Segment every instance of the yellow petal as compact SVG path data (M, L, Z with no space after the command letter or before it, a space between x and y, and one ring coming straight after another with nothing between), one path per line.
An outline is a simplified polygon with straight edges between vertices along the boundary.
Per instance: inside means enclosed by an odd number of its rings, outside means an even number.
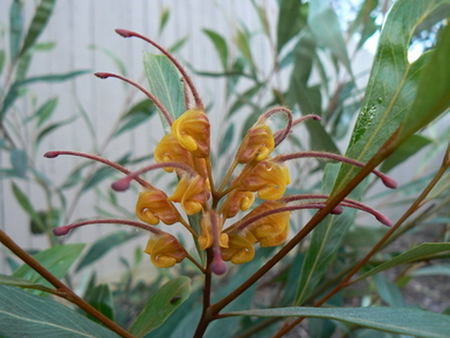
M210 146L210 126L208 118L203 110L192 109L194 110L189 110L182 114L172 125L172 132L182 146L196 157L200 157L200 158L209 156Z
M179 221L180 217L178 212L172 202L168 200L168 196L163 191L156 189L150 189L140 193L136 207L136 214L140 220L141 220L152 225L157 225L160 220L166 224L169 225L173 224Z
M270 155L274 148L275 144L272 131L269 126L258 121L247 133L236 155L236 161L240 163L247 163L253 161L261 161L265 159Z
M150 255L151 260L156 267L164 268L171 267L177 263L181 262L186 256L186 252L179 242L174 236L163 232L157 235L153 234L149 240L145 249L144 252Z
M290 182L290 177L288 169L283 162L268 160L264 160L256 165L242 181L244 187L243 189L251 191L258 192L258 196L262 199L269 200L275 200L281 198L284 194L287 186Z
M242 264L248 262L254 258L255 251L253 245L245 238L239 235L235 234L229 234L228 248L221 248L222 256L223 260L230 261L234 264Z

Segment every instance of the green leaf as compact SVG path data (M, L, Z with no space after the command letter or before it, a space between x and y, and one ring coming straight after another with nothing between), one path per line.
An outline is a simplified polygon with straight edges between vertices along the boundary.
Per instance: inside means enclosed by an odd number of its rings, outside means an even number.
M4 68L6 56L5 50L4 49L0 49L0 76L2 73Z
M400 139L408 136L416 132L428 124L450 108L450 65L447 58L450 54L450 26L447 25L442 28L435 48L430 60L421 73L418 85L416 97L410 109L401 123L401 127L397 138ZM446 0L445 3L450 6L450 1ZM443 0L438 2L443 4Z
M110 319L114 321L114 302L112 292L107 284L101 284L87 291L84 297L85 302L86 301L91 305L98 310L104 315ZM88 317L95 320L92 316Z
M176 119L184 113L186 109L183 86L180 80L180 76L176 68L166 56L160 55L156 55L148 53L144 53L144 66L149 86L150 91L161 103L168 111L172 118ZM160 114L162 120L164 125L167 126L167 120Z
M0 323L0 337L28 337L39 338L60 337L87 338L114 338L119 336L113 332L97 324L65 306L53 300L37 296L13 287L4 286L0 286Z
M156 111L156 107L152 101L145 99L132 107L121 119L121 124L120 128L116 132L115 136L118 136L125 132L130 130L140 125L151 117Z
M84 74L90 73L90 71L86 70L80 70L78 71L74 71L66 73L57 74L43 75L31 77L17 83L18 86L22 86L38 82L59 82L66 81L68 80Z
M446 338L450 329L450 317L445 315L412 308L393 308L383 307L361 308L319 308L297 307L285 308L254 310L240 311L227 313L227 315L238 316L279 317L297 317L328 318L379 330L386 332L390 332L428 338Z
M36 150L43 138L51 133L55 130L63 126L71 123L77 119L77 115L69 118L62 121L56 122L49 125L43 129L39 131L38 136L37 134L36 140L34 146Z
M56 97L46 101L46 102L41 105L38 109L29 119L30 120L34 118L38 118L37 127L41 127L52 115L58 103L58 98Z
M297 0L284 0L280 1L277 33L277 52L279 53L283 47L288 41L299 33L301 29L305 26L306 22L306 15L302 15L301 11L302 7L307 8L301 1Z
M433 142L433 140L427 137L420 135L412 135L387 159L383 163L380 169L383 172L387 172L391 170L395 167L403 162L415 154L419 151L424 147Z
M33 256L37 261L51 272L55 276L60 279L64 277L74 262L79 256L84 248L85 244L66 244L64 245L55 246L40 252ZM50 283L46 280L38 273L26 264L24 264L14 272L12 276L25 279L31 281L31 282L50 286Z
M148 301L144 309L130 328L130 333L139 338L144 336L162 324L172 313L179 306L189 297L191 287L190 284L190 278L182 276L171 280L162 286Z
M303 303L306 298L317 286L335 257L352 223L355 216L355 210L350 209L346 209L341 215L328 215L313 231L310 244L305 257L300 276L297 292L295 298L294 304L299 305ZM336 164L327 164L322 181L323 186L322 189L323 193L329 193L333 185L339 169L340 165ZM354 199L361 193L361 187L351 195Z
M412 119L420 120L420 116L428 115L428 107L422 106L420 114L415 105L413 109L418 115L408 114L415 100L424 100L425 98L416 94L421 74L428 77L429 68L437 64L430 63L435 53L431 52L425 53L413 63L408 63L407 54L411 36L418 25L426 19L429 14L439 9L439 5L450 4L448 0L413 1L414 7L411 1L399 0L394 3L382 30L369 81L362 104L362 108L357 120L346 155L364 163L370 159L405 120L408 115ZM360 169L345 164L341 169L340 178L335 190L341 190ZM434 79L435 73L445 74L449 73L436 67L430 77ZM440 87L429 83L430 87L435 88ZM440 64L446 60L445 55Z
M245 59L253 70L255 69L255 66L250 45L250 37L247 31L243 29L238 29L237 31L236 40L236 44L239 50L242 54Z
M30 227L31 233L36 234L41 234L52 230L59 225L60 220L61 216L61 210L57 209L49 209L51 210L39 211L38 213L38 217L42 220L42 224L44 224L44 228L41 227L41 225L32 220L31 221Z
M26 173L28 168L28 158L27 154L24 150L20 149L13 149L10 154L10 158L13 169L16 175L23 178L26 177Z
M30 217L33 221L37 223L42 229L45 229L45 226L42 221L38 214L35 210L26 194L13 182L11 183L12 187L13 193L17 201L23 209Z
M161 35L163 31L166 26L170 16L170 8L166 8L168 7L162 9L161 15L160 22L158 30L158 35Z
M10 42L10 59L12 64L15 63L20 47L23 30L22 5L21 0L13 0L10 9L10 34L9 38Z
M381 264L360 276L353 282L359 281L383 271L399 265L419 260L425 260L431 255L443 252L450 250L450 243L424 243L409 250L390 260L386 262Z
M26 36L21 50L19 55L24 55L30 47L34 45L37 39L44 29L47 23L50 18L57 0L42 0L38 6L29 28Z
M137 232L117 231L101 238L94 242L89 250L82 259L78 265L75 271L77 272L98 260L106 254L111 250L118 246L123 244L132 239L138 236L141 234Z
M450 276L450 265L438 264L436 265L428 266L415 270L410 275L416 277L421 276L440 276L438 275L445 276Z
M235 129L235 125L236 124L232 123L228 126L227 130L220 143L219 152L219 154L223 154L224 153L229 149L234 137Z
M5 96L0 116L0 120L2 119L10 107L18 97L19 91L20 88L26 85L38 82L59 82L68 80L80 75L87 73L89 71L84 70L80 71L76 71L67 73L59 74L46 75L31 77L14 83L10 88L8 92Z
M97 50L101 52L112 60L118 69L121 75L127 77L128 75L126 66L123 60L114 53L108 49L105 48L101 46L95 45L90 45L89 48L93 50Z
M243 93L239 95L229 110L228 115L228 116L232 116L233 115L241 108L246 105L254 106L254 105L251 100L253 96L259 92L263 86L262 84L257 83Z
M310 9L308 17L308 25L311 31L319 42L325 47L330 49L331 53L345 66L349 74L352 74L352 71L346 45L337 15L331 7L329 0L312 0L310 3Z
M382 300L386 302L388 306L397 307L405 307L406 305L403 296L399 287L390 281L382 274L378 274L374 276L375 285L380 296Z
M46 292L50 293L54 293L57 291L53 288L49 288L41 284L32 283L32 282L20 278L16 278L12 276L0 274L0 285L5 285L18 287L37 290Z
M207 35L214 45L222 64L223 69L224 71L228 69L228 49L226 41L221 35L211 30L207 29L203 29L203 32Z

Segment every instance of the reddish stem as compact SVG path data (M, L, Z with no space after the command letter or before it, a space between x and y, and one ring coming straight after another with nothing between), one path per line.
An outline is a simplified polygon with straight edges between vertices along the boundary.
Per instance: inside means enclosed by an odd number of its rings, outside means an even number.
M126 38L131 37L137 37L149 43L155 47L159 50L170 59L177 69L179 70L190 89L194 98L197 108L203 110L204 106L202 100L201 100L196 88L193 83L190 77L179 62L178 62L174 56L163 47L154 41L145 36L140 34L136 32L123 29L115 29L116 33Z
M117 78L126 82L132 85L137 88L147 96L160 110L164 116L170 126L173 124L173 119L168 111L158 99L150 92L144 87L138 83L132 80L121 75L105 72L96 72L94 75L102 79L105 79L109 77Z
M80 152L70 151L49 151L44 154L44 157L49 158L55 158L61 155L68 155L86 158L102 163L111 167L127 175L131 175L131 171L114 162L98 156ZM152 188L151 184L140 178L136 176L135 180L145 188Z
M173 162L160 162L162 163L157 163L143 168L139 170L129 174L125 177L115 182L111 185L113 190L118 191L125 191L129 188L131 180L137 180L138 176L142 174L155 169L164 168L178 168L184 170L194 177L198 174L190 167L181 163Z
M357 166L362 168L366 166L366 165L356 160L347 157L332 153L313 151L305 151L303 152L293 153L276 157L276 160L285 161L294 159L311 157L316 158L323 158L342 162ZM372 172L373 173L380 178L385 186L392 189L397 189L397 182L393 179L382 173L374 169Z
M82 221L68 225L58 227L53 230L53 232L56 236L60 236L67 235L72 229L87 225L98 224L120 224L138 228L148 231L156 235L163 233L161 230L155 227L150 226L146 224L134 221L117 219L98 219L94 220L90 220Z

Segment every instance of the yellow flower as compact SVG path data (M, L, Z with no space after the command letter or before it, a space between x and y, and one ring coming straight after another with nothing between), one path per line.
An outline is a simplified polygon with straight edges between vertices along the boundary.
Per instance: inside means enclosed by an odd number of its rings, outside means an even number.
M174 224L180 220L180 216L177 210L171 201L169 201L168 197L163 191L154 188L144 191L139 194L138 201L136 207L136 213L139 219L152 225L157 225L160 220L164 223L168 225Z
M275 143L272 131L269 126L268 126L261 121L258 121L247 133L236 155L236 161L239 163L247 163L252 161L256 161L258 162L266 159L270 155L274 148Z
M250 224L240 231L234 230L238 232L242 232L249 242L259 242L261 246L266 247L279 245L285 241L288 235L289 227L290 211L284 211L271 214L260 218ZM284 203L277 201L267 201L256 208L242 219L241 222L245 222L247 220L272 210L284 207Z
M281 198L284 194L287 186L290 182L290 177L288 169L283 162L271 160L265 160L260 162L246 175L242 178L243 190L258 192L258 196L262 199L267 200L275 200Z
M249 240L244 237L240 235L234 234L229 234L228 248L222 248L221 253L222 251L222 259L225 261L230 261L234 264L241 264L246 263L250 261L254 258L255 251L253 245Z
M205 181L199 174L194 177L190 175L184 175L180 180L174 193L169 199L172 201L180 203L183 209L188 215L192 215L197 213L202 210L204 206L210 197L210 193L207 181Z
M239 211L239 210L244 211L248 210L253 204L255 199L255 193L247 191L233 190L228 196L226 200L221 209L221 212L225 218L230 218L235 216Z
M184 148L173 134L166 134L161 140L158 144L154 152L154 156L156 161L160 163L163 162L173 162L185 164L191 167L193 166L193 159L191 153ZM168 172L173 172L174 168L163 168Z
M209 156L210 146L210 126L208 118L203 110L193 109L185 112L176 120L172 123L172 132L182 146L196 157L200 157L201 158Z
M181 262L186 256L186 252L180 243L174 236L164 232L159 233L161 234L152 234L148 242L144 252L150 255L151 260L156 267L162 268L166 268L171 267L177 263Z
M222 232L223 220L217 213L213 211L205 212L201 221L202 233L198 240L199 245L202 250L209 248L213 245L215 236L217 238L220 247L224 248L228 247L228 235Z

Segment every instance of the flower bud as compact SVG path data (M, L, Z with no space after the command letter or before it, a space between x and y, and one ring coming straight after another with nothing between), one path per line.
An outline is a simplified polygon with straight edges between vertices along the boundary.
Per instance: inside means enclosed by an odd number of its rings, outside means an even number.
M247 163L252 161L256 161L258 162L266 159L270 155L274 148L275 143L272 131L269 126L268 126L259 120L253 127L248 130L246 135L236 155L236 161L239 163Z
M139 219L152 225L157 225L160 220L164 223L168 225L174 224L180 220L180 216L176 208L163 191L156 189L150 189L140 193L136 207L136 213Z
M228 196L226 200L221 209L221 213L223 214L225 218L230 218L235 216L240 210L245 211L249 209L253 204L255 199L255 195L253 192L245 191L233 190Z
M212 247L214 243L214 238L216 237L218 241L219 247L224 248L228 247L228 235L222 232L223 220L217 213L213 211L205 212L201 221L202 233L199 237L198 241L200 249L204 250L204 249Z
M165 162L173 162L186 164L192 167L193 165L193 159L191 153L184 148L173 134L167 134L160 141L155 149L154 154L155 160L160 163ZM168 172L173 172L174 168L163 168Z
M181 203L183 209L188 215L192 215L202 210L203 207L210 197L210 193L208 185L206 181L199 175L193 177L189 175L184 175L180 180L174 193L170 198L171 201L177 202Z
M275 200L281 198L284 194L287 186L290 182L290 177L288 169L283 162L271 160L264 160L256 165L242 180L243 190L258 192L258 196L262 199L267 200Z
M230 261L234 264L241 264L246 263L250 261L254 258L255 252L254 248L251 242L246 238L240 235L236 234L229 234L228 248L222 248L222 257L224 261Z
M150 238L144 251L145 253L149 254L152 262L156 267L162 268L166 268L171 267L177 263L181 262L186 256L186 252L180 243L173 235L163 232L159 234L152 234Z

